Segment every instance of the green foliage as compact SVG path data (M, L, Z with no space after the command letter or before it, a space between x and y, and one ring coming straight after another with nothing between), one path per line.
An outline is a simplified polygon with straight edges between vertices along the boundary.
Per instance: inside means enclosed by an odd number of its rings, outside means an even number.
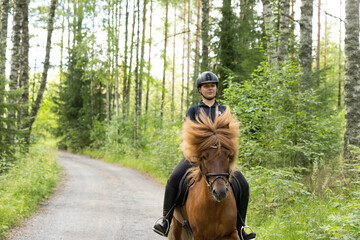
M22 156L10 170L6 174L0 175L0 239L4 239L6 230L15 224L19 223L20 220L30 215L37 207L39 202L48 197L60 179L60 169L56 162L56 156L54 151L43 145L36 145L30 148L30 153L26 156Z
M301 92L299 88L299 74L296 65L290 64L282 66L280 70L275 73L265 63L253 73L250 79L240 83L235 82L236 76L229 79L229 86L224 93L224 103L232 107L232 111L238 118L241 124L240 151L240 157L243 162L252 165L262 164L267 166L276 165L288 166L301 164L306 165L313 162L317 159L330 159L338 155L341 151L342 118L331 106L325 94L311 90Z
M307 184L305 179L315 177L313 172L309 175L302 174L303 170L298 168L268 169L261 167L256 167L244 172L250 185L250 200L247 220L247 224L250 225L261 239L358 239L360 235L359 227L360 207L359 197L360 189L359 181L354 178L349 182L343 177L343 173L339 172L339 168L343 167L345 163L338 163L337 168L329 169L320 177L316 177L318 182L327 178L331 178L335 182L329 182L325 184L321 194L317 194L311 191L311 185Z

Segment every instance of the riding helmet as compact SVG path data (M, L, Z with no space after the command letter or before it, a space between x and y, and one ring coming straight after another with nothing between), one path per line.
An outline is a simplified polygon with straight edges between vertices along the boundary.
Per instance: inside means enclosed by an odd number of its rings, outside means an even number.
M217 76L213 73L209 71L207 71L200 74L199 75L197 79L197 88L199 88L202 84L207 83L216 83L217 86L219 81Z

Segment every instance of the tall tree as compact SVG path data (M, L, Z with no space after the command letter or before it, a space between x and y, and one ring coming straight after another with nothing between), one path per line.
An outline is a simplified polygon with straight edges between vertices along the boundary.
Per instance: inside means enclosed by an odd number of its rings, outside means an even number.
M150 27L149 25L150 30L149 42L148 41L149 48L148 65L148 73L146 91L146 99L145 110L146 114L148 113L149 99L150 86L150 82L151 62L151 55L152 37L152 24L153 6L153 2L154 1L150 0Z
M115 8L115 24L114 28L115 54L115 70L114 68L115 74L115 87L114 91L115 95L115 113L118 118L119 114L119 88L119 62L118 64L119 58L119 28L121 16L121 1L119 5L119 1L116 1Z
M276 68L278 64L277 61L278 60L277 53L276 35L275 28L275 16L272 10L271 0L262 0L263 8L263 14L264 20L265 30L267 41L267 49L268 61L270 65Z
M17 90L19 86L19 79L20 71L21 63L20 65L21 59L21 48L22 26L22 19L23 10L27 4L27 0L14 0L14 13L13 20L12 37L11 39L13 44L11 52L11 63L10 78L9 76L10 82L10 90L13 92ZM18 110L11 109L8 116L10 120L11 118L14 122L9 122L8 128L14 130L16 129L15 120L17 116ZM13 145L15 142L15 135L10 136L10 141ZM11 103L19 102L11 98Z
M9 0L3 0L1 6L1 20L0 47L0 80L1 82L5 81L6 57L7 41L7 36L8 30L7 32L8 24L9 4ZM5 84L2 84L2 88L5 89ZM0 96L0 100L1 102L1 98Z
M135 28L137 11L136 10L136 1L134 1L133 10L133 17L132 30L131 37L130 52L130 56L128 76L126 87L127 87L126 92L127 101L126 99L127 108L127 114L131 113L130 112L130 101L132 78L132 68L133 56L134 44Z
M128 102L127 99L127 85L128 71L127 73L128 66L127 62L128 56L128 33L129 13L129 0L126 0L126 5L125 28L125 39L123 67L123 75L124 73L123 80L123 98L122 109L123 119L125 119L126 115Z
M339 50L338 59L338 104L337 104L339 109L341 106L341 101L342 89L341 91L342 85L342 56L341 52L342 40L342 25L341 14L342 10L341 8L342 4L342 0L340 0L340 7L339 27L339 42L338 46Z
M299 58L299 64L301 68L301 85L303 89L310 89L312 86L312 28L313 6L313 0L302 0L301 8L300 31L300 35Z
M200 10L201 4L201 0L197 0L197 9L196 20L197 18L196 25L196 30L195 49L195 54L193 74L193 82L192 101L194 105L197 101L197 95L196 80L199 74L199 62L200 56L199 58L200 44L200 29L201 31L200 18L201 13Z
M187 109L189 108L190 104L190 56L191 58L190 51L191 47L190 38L190 34L191 32L190 27L191 15L190 0L188 0L187 3L188 8L187 9L187 30L188 34L187 39L187 86L186 91L187 89L186 99L186 103Z
M321 0L318 0L318 22L317 39L316 57L316 71L319 71L320 69L320 63L321 45ZM319 87L320 85L320 76L317 76L316 83L316 87Z
M54 23L56 4L57 6L57 0L51 0L49 16L47 30L47 36L46 49L44 65L42 76L41 80L40 87L37 94L36 100L33 105L31 111L29 125L29 135L27 136L26 143L30 143L31 130L34 122L37 116L46 86L48 70L50 65L50 58L51 42Z
M19 86L22 90L22 94L20 102L22 108L20 111L19 118L22 123L19 127L22 129L26 128L26 123L29 112L28 106L29 104L29 46L29 20L28 18L29 4L28 0L26 0L22 9L22 22L21 47L21 51L20 53L21 55L19 73Z
M185 65L185 54L186 36L186 14L187 16L186 7L186 1L184 2L183 13L183 42L182 40L183 45L182 64L182 74L181 93L181 100L180 115L180 119L183 119L184 97L184 91L185 85L184 87L185 79L185 69L184 71Z
M279 62L283 62L287 59L289 46L289 41L290 29L289 24L290 20L290 0L280 0L280 4L279 6L280 12L279 29L279 33L278 54L278 60Z
M176 43L176 23L177 13L176 15L177 6L175 2L174 11L174 22L173 41L173 48L172 67L172 75L171 94L171 119L173 120L175 108L174 98L175 94L175 77L176 67L175 69L176 63L176 49L175 51Z
M345 28L345 73L344 96L345 118L344 150L344 155L346 159L352 159L350 144L360 148L360 103L359 99L360 93L360 82L359 61L360 57L359 46L359 0L345 0L345 10L346 14L345 19L346 23Z
M161 108L160 112L161 124L163 120L164 111L165 99L165 86L167 63L167 47L168 29L168 14L169 2L170 1L166 0L165 5L165 23L164 44L163 63L163 76L162 87L161 104Z
M209 37L209 31L210 27L209 18L210 7L209 4L209 0L202 0L202 11L201 32L202 48L201 63L201 67L200 65L201 72L209 70L209 42L210 44Z

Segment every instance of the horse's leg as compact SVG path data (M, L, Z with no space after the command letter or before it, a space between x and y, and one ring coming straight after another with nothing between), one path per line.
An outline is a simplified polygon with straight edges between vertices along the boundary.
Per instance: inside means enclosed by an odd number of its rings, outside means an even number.
M176 240L182 240L182 224L175 218L173 218L172 222L173 228L173 232L172 230L173 238L171 239Z

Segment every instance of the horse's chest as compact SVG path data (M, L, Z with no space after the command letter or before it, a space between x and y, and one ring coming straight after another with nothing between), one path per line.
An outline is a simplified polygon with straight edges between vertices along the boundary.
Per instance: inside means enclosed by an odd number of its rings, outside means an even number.
M191 214L189 214L189 222L194 234L201 236L200 239L205 239L209 240L216 239L222 239L218 236L225 236L233 232L236 227L236 221L237 217L236 204L233 196L228 196L228 198L221 202L216 202L213 200L205 200L198 198L194 201L192 203L191 209L188 209Z

